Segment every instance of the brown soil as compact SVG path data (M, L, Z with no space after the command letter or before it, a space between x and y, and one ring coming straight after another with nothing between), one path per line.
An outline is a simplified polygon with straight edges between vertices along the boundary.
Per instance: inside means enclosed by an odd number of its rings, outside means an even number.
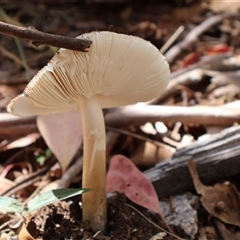
M62 201L51 205L40 210L31 220L36 224L38 239L43 239L47 240L54 239L78 239L117 240L123 240L130 239L132 240L149 239L153 236L162 231L149 221L153 222L158 226L163 228L158 216L145 209L139 207L134 204L127 201L123 195L118 194L116 197L112 197L109 201L108 208L108 224L106 233L104 234L100 232L94 232L84 224L81 221L81 210L78 204L77 198L72 204ZM175 239L169 236L164 239Z

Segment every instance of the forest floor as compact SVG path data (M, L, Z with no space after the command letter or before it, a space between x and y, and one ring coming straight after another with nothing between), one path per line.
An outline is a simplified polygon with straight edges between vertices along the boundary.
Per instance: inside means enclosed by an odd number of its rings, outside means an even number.
M104 111L107 130L107 153L108 167L111 158L118 153L130 159L152 182L159 198L162 214L157 214L141 206L140 202L131 201L123 194L117 194L108 198L108 223L106 232L95 232L81 221L80 197L76 197L49 205L24 218L15 213L0 213L0 239L85 239L118 240L197 239L201 240L220 239L240 239L240 227L239 173L238 166L240 151L231 152L229 147L237 147L238 139L232 143L230 137L237 133L240 117L240 15L238 10L239 2L217 2L194 1L190 4L180 5L181 1L169 1L166 5L159 1L87 1L38 1L3 1L0 5L0 21L24 27L32 26L42 32L74 37L90 31L111 31L141 37L151 42L159 49L169 63L172 72L170 83L165 93L141 108L134 108L125 111L117 108L109 111ZM7 113L6 108L11 99L22 93L28 82L41 68L45 66L57 50L54 46L41 45L36 49L29 41L1 35L0 58L0 195L17 199L26 204L41 192L62 187L81 188L82 147L80 147L74 157L70 159L64 172L61 161L48 144L35 117L23 118L16 118ZM196 150L204 141L211 141L195 154L196 159L213 159L218 150L222 155L213 162L206 163L207 168L198 168L200 177L205 177L203 183L220 184L212 188L201 184L195 166L190 162L184 165L186 169L176 172L166 169L167 163L183 165L182 158L186 152L192 149ZM165 184L159 185L159 176L155 176L156 169L163 171L162 180ZM226 163L223 168L218 167L218 163L228 158L235 163L231 164ZM217 168L212 170L210 163ZM156 106L153 113L151 106ZM221 139L221 144L216 144Z

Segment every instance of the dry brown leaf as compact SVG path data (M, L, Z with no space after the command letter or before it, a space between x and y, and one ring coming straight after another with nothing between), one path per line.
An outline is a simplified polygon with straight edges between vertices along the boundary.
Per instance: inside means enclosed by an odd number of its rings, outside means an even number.
M35 223L32 221L30 221L26 227L25 223L22 223L17 232L18 239L21 240L35 240L37 236L37 231Z
M225 184L217 184L212 187L203 185L200 180L199 177L196 166L196 162L192 161L189 161L189 170L191 174L197 193L203 195L200 199L204 207L209 213L211 215L217 218L226 223L238 226L240 226L240 201L239 196L237 190L233 185L229 183Z

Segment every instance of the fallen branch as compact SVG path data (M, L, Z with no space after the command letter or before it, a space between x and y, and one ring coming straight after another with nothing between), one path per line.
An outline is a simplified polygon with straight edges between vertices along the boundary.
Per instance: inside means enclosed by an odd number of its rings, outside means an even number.
M188 161L193 160L197 162L198 172L203 183L206 184L213 182L221 181L240 173L240 126L235 127L231 127L224 130L219 134L216 134L212 136L207 140L203 142L197 142L176 151L171 159L161 163L145 172L145 174L153 183L158 195L160 198L181 193L193 189L193 183L188 168Z
M1 139L8 138L16 138L20 136L25 136L27 134L39 132L36 124L32 123L30 124L25 124L13 126L13 125L9 127L2 128L0 129L0 133Z
M27 28L21 27L6 23L0 21L0 33L10 36L15 37L21 38L26 40L30 40L35 47L37 47L42 44L50 45L52 46L64 48L72 50L83 51L87 51L87 49L91 46L92 42L92 41L84 39L80 39L68 37L57 35L45 33L39 31L33 27L29 27Z
M14 116L10 114L6 113L0 113L0 128L8 127L13 126L19 124L31 124L36 123L36 117L25 117L25 118Z
M223 126L229 126L236 122L239 123L240 121L240 110L238 109L203 106L187 107L175 106L141 105L135 105L133 106L129 106L122 108L118 108L110 112L105 115L105 121L107 126L116 127L120 127L133 124L134 125L141 125L147 122L156 123L154 122L160 121L166 123L171 123L180 122L184 124L210 125Z
M20 136L24 136L27 134L35 132L39 132L36 123L36 117L32 117L24 118L16 117L7 113L0 113L0 133L1 139L7 138L11 138L12 139Z
M224 105L215 107L207 106L194 106L190 107L174 106L145 105L134 105L121 108L117 108L109 112L105 116L105 122L108 127L121 127L133 124L136 125L141 125L147 122L156 123L154 122L160 121L164 123L173 123L180 122L183 124L187 124L225 126L229 126L235 123L240 123L240 109L236 108L228 107ZM19 135L20 133L25 134L31 132L38 131L36 125L36 117L21 118L12 116L6 113L0 113L0 134L10 135L13 134Z

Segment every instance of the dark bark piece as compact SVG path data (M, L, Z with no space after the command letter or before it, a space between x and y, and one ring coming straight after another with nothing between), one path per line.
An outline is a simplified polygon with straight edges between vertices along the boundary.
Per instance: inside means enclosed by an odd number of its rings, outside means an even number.
M181 193L193 189L193 183L188 168L188 161L193 160L197 162L197 166L201 181L205 184L208 184L212 182L217 182L240 173L240 126L235 127L231 127L224 130L220 133L214 135L204 142L197 142L187 147L182 148L176 151L172 158L169 160L159 164L145 172L145 174L152 182L156 190L159 197L160 198Z

